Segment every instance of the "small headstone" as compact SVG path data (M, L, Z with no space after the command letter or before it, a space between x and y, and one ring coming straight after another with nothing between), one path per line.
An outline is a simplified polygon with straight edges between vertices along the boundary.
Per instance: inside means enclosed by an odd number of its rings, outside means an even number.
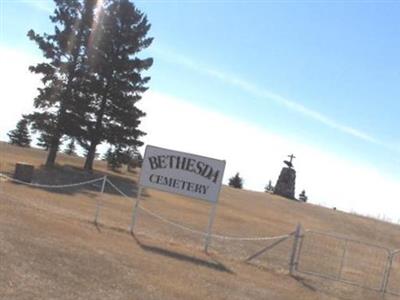
M33 176L34 171L34 167L35 166L24 163L16 163L14 177L16 179L24 182L31 183Z

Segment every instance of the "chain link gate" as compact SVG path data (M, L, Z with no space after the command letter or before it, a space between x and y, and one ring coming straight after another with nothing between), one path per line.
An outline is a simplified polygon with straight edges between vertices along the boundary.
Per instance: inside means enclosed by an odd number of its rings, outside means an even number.
M299 236L296 259L294 266L296 272L325 278L381 292L388 291L392 288L397 289L399 284L393 283L399 275L394 272L390 272L391 265L390 262L393 255L390 249L376 245L363 242L333 234L309 230ZM397 255L392 266L396 264L400 259Z
M389 262L389 266L387 274L386 283L384 288L384 292L392 295L399 296L400 296L400 248L399 250L393 251L390 258Z

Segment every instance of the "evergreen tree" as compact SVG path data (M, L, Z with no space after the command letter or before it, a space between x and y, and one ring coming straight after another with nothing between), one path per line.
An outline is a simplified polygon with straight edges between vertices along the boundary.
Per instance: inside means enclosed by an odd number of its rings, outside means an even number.
M307 202L308 198L306 195L306 193L304 189L299 195L299 200L303 202Z
M236 175L230 178L229 181L228 185L235 188L242 189L243 185L243 180L239 175L239 173L236 173Z
M46 149L44 150L49 150L51 142L51 135L50 135L45 132L41 132L39 138L38 136L36 145L40 147ZM61 146L65 140L65 137L61 138L60 143L59 141L59 146ZM34 131L35 133L35 130Z
M268 185L265 186L265 192L272 193L274 190L274 188L270 179Z
M7 134L10 140L10 143L16 145L23 147L30 147L31 138L29 133L28 126L28 121L26 118L22 118L17 124L15 129L11 131Z
M132 147L126 150L122 150L122 146L116 146L115 148L111 147L108 149L103 158L107 163L110 168L114 170L120 168L123 164L127 165L127 169L129 172L133 168L140 166L142 158L141 155L135 147Z
M122 166L123 162L126 158L126 157L120 147L116 147L114 150L111 146L107 151L104 157L107 162L107 166L114 171L118 169Z
M154 61L150 58L142 59L137 56L140 51L148 47L154 39L146 37L150 26L146 16L142 13L128 0L105 0L95 27L91 41L92 45L89 54L89 65L90 71L85 79L85 84L88 92L85 97L89 100L88 112L85 117L85 133L78 138L80 144L87 150L87 154L84 168L91 171L93 167L94 154L98 145L105 142L115 146L122 151L126 151L130 147L135 147L144 144L138 139L145 134L138 129L140 118L146 115L136 107L136 103L141 99L141 94L147 90L146 85L151 78L140 75L143 71L149 69Z
M72 138L68 144L66 149L65 149L64 153L71 156L75 156L76 154L76 152L75 139Z
M44 132L43 131L37 139L37 146L38 146L45 149L46 150L48 150L50 146L51 136L47 134Z
M124 153L123 163L127 165L127 171L129 172L136 168L137 167L141 167L141 163L143 159L139 151L138 151L136 147L129 147Z
M137 152L137 154L133 161L132 162L133 167L137 167L141 168L142 166L143 161L143 157L141 153L139 152Z
M43 87L39 88L39 94L34 101L35 112L29 116L33 129L42 133L42 139L49 151L46 162L47 167L54 165L57 153L64 135L77 135L81 129L83 106L80 106L80 102L84 102L83 94L81 90L83 73L87 69L83 68L87 62L87 47L92 26L94 7L97 1L93 0L55 0L56 8L50 19L55 25L54 33L40 35L31 30L27 34L31 40L35 41L47 61L30 67L31 72L42 75Z
M104 154L102 160L108 162L108 161L111 157L112 153L112 149L110 146L108 149Z

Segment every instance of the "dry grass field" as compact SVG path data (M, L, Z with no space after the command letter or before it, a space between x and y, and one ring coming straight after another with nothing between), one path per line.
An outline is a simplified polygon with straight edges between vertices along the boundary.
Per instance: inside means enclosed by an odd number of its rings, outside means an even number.
M96 160L94 173L88 174L81 170L83 159L59 154L57 167L50 170L41 167L47 153L37 149L23 149L0 142L0 171L11 176L16 162L26 162L35 165L34 182L51 185L75 183L107 175L109 180L130 197L124 197L107 184L104 194L100 194L101 183L58 189L47 189L24 186L4 180L0 181L0 299L383 299L380 293L330 280L307 275L289 276L288 266L293 239L289 238L249 263L243 262L247 258L275 241L244 241L213 239L209 255L203 252L204 236L176 227L139 209L134 237L128 231L138 174L124 171L117 173L108 171L104 162ZM229 188L224 186L221 193L213 230L215 234L233 236L270 236L283 235L294 231L296 224L300 222L305 229L331 233L393 249L400 249L400 226L354 215L310 204L299 203L269 194ZM144 208L167 219L198 231L205 231L211 206L207 203L147 189L141 203ZM304 241L303 253L298 267L310 270L320 270L327 274L335 274L334 266L341 244L328 237L315 235ZM352 244L343 272L345 278L372 286L379 284L380 274L369 274L365 270L381 271L382 252ZM400 260L393 262L399 272L393 272L390 287L396 289L400 284ZM98 227L92 224L97 203L101 204ZM387 295L385 299L399 299Z

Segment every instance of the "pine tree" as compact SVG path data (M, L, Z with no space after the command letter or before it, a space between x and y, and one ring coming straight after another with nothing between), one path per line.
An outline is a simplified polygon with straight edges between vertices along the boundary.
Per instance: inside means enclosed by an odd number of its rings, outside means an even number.
M107 162L107 166L111 169L115 171L121 167L125 158L124 153L121 149L122 148L118 147L114 149L111 146L107 151L104 157Z
M112 153L112 149L110 146L104 154L102 158L102 160L108 162L108 161L111 157Z
M39 138L38 136L36 145L40 147L46 149L44 150L49 150L51 142L51 135L50 135L45 132L41 132ZM62 137L59 143L59 148L64 143L65 139L65 137Z
M265 192L272 193L274 189L273 185L272 184L271 180L270 179L268 185L265 186Z
M131 172L131 169L141 165L142 156L134 146L126 150L122 150L122 146L117 146L115 147L110 147L104 155L103 158L111 169L115 170L119 168L123 165L127 165L127 170Z
M97 1L93 0L55 0L56 8L50 19L55 24L54 33L41 35L37 34L32 30L28 31L28 36L31 40L35 41L42 52L46 62L40 63L29 68L31 72L42 75L43 87L39 88L39 94L34 101L35 112L29 116L33 129L42 133L43 140L49 148L46 165L50 166L54 165L57 153L64 135L77 135L81 129L83 111L80 102L84 102L83 97L81 79L85 70L84 66L87 61L87 47L92 26L94 7Z
M51 140L51 136L47 134L44 132L43 131L37 139L37 146L38 146L47 150L49 149Z
M76 152L75 139L72 138L68 144L64 152L66 154L71 156L75 156L76 154Z
M236 175L230 178L229 181L228 185L235 188L242 189L243 185L243 180L239 175L239 173L236 173Z
M85 118L85 133L78 138L80 144L87 150L87 154L84 168L92 171L94 156L97 145L106 142L119 148L123 151L130 147L135 147L144 144L138 139L145 134L138 129L140 118L146 115L136 107L136 103L141 99L141 94L147 90L146 85L151 77L142 76L141 72L150 68L153 62L152 58L141 59L136 55L151 44L153 39L146 37L150 27L146 16L142 13L128 0L109 0L104 2L100 16L96 21L96 29L93 34L92 45L89 55L90 76L86 77L85 85L89 93L85 96L90 100L89 111Z
M11 131L7 134L10 140L10 143L16 145L23 147L30 147L31 138L29 133L28 126L28 122L29 122L26 118L22 118L17 124L15 129Z
M123 163L127 166L127 171L130 172L137 167L140 167L141 165L142 157L140 153L137 149L138 148L134 146L127 149L124 153Z

